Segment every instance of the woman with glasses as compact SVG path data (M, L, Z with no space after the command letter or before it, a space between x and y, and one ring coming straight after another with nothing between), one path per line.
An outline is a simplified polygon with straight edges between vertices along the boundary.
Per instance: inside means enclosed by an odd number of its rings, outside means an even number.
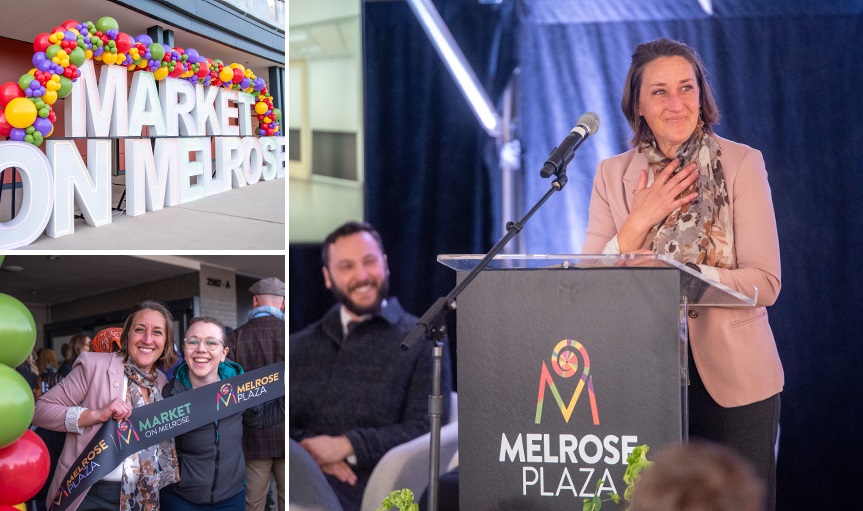
M175 437L180 466L181 481L162 488L160 498L162 511L208 510L245 511L245 461L241 444L244 424L254 428L268 428L284 421L284 397L261 404ZM163 394L168 397L242 374L243 370L239 364L226 360L229 349L224 343L225 326L212 317L198 317L191 320L182 345L184 361L177 367L176 376L163 388Z

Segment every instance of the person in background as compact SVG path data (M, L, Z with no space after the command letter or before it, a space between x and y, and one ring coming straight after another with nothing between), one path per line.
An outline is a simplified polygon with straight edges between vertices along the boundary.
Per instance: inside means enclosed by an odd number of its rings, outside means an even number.
M339 302L318 321L290 337L289 353L290 435L317 463L346 511L358 510L372 470L387 450L429 432L428 404L433 382L433 347L431 342L418 342L408 350L401 349L401 343L416 326L418 319L404 310L395 297L388 297L389 269L380 235L368 223L348 222L327 235L322 248L322 269L326 285ZM449 421L452 370L446 350L442 359L440 388L443 399L443 425Z
M249 314L249 321L231 332L227 337L228 355L248 371L285 361L285 323L284 319L285 297L285 283L278 278L270 277L258 281L250 287L253 308ZM285 431L283 423L264 429L245 427L242 442L245 457L247 484L246 493L246 506L249 511L264 511L271 478L275 478L279 511L285 511Z
M63 377L67 376L72 369L75 361L82 352L89 351L91 342L91 338L82 333L72 337L69 342L69 355L60 367L59 371Z
M37 389L37 382L39 374L38 367L36 363L37 357L35 350L32 350L29 357L16 367L16 371L27 381L28 385L35 393Z
M589 217L583 252L591 254L653 254L667 256L744 295L757 297L753 308L690 307L687 317L689 338L689 437L710 440L733 448L749 460L766 486L767 511L775 509L776 461L775 455L784 373L765 308L775 303L782 284L778 235L764 160L759 150L717 136L713 131L719 115L700 57L687 44L663 38L636 46L624 87L622 109L633 131L632 150L599 162L589 207Z
M659 451L653 463L641 473L634 486L629 511L764 511L764 486L755 474L751 464L733 450L719 444L702 441L693 441L687 444L667 446Z
M161 302L145 301L132 308L124 324L121 339L122 350L118 353L80 352L70 373L36 402L33 425L66 433L66 440L47 494L48 502L56 495L67 472L106 421L128 419L133 408L153 403L162 399L161 391L167 380L157 368L173 365L174 350L165 348L173 345L173 316ZM73 501L68 509L117 511L159 511L159 489L180 479L174 441L170 439L130 455L115 469Z
M284 399L283 396L180 435L175 438L180 464L181 480L161 489L160 501L162 511L242 511L246 510L245 463L242 449L237 448L242 439L244 427L265 428L284 422ZM168 397L242 374L244 369L238 364L225 359L230 349L225 346L225 328L221 322L211 317L198 317L191 320L182 344L184 359L177 369L175 378L163 388L163 396Z
M57 372L59 368L59 364L54 350L50 348L43 348L39 353L36 363L38 368L38 374L42 375L47 372Z

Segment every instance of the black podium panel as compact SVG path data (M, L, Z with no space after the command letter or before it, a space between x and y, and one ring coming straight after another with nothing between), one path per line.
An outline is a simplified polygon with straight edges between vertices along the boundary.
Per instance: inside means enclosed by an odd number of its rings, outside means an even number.
M626 456L636 445L647 444L653 449L682 439L680 278L676 269L630 268L556 269L513 269L482 272L458 299L458 336L460 508L474 510L581 509L583 499L595 495L598 481L603 494L614 491L623 496ZM603 510L626 509L610 501L603 503Z

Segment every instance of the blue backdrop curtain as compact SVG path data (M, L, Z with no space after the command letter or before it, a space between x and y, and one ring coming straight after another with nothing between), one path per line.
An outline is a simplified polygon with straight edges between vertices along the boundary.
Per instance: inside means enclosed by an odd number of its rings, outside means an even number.
M860 432L863 419L858 372L863 363L863 324L860 262L863 210L863 51L863 0L808 5L802 1L607 0L603 1L510 0L494 6L470 0L439 0L434 2L491 97L497 100L516 60L520 68L518 105L523 156L523 214L550 186L537 172L551 149L564 137L581 113L594 110L601 118L600 131L580 148L568 169L569 185L554 196L519 235L530 253L578 253L582 246L592 179L599 160L626 150L631 134L619 107L623 79L635 44L662 36L683 40L696 48L703 58L722 116L717 133L761 150L766 161L777 219L782 255L783 287L777 303L768 310L787 376L782 402L777 509L857 509L859 500L855 492L863 451ZM367 219L381 231L388 249L393 293L418 315L455 284L452 272L436 263L438 253L485 253L500 236L498 172L493 141L485 135L404 1L368 1L364 2L366 185ZM318 318L326 300L308 299L321 289L319 247L290 247L291 329Z

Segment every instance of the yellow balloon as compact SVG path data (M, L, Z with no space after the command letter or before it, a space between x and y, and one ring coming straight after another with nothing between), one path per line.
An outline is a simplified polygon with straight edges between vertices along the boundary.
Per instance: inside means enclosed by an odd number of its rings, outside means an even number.
M228 66L232 69L240 69L244 74L245 72L245 67L242 65L238 63L232 63Z
M167 67L161 67L159 68L153 72L154 77L157 81L165 79L168 75L169 71Z
M255 110L257 114L265 114L268 110L269 109L266 103L262 102L259 102L255 104Z
M47 90L41 98L45 103L49 105L53 105L58 99L57 92L53 90Z
M106 64L110 65L114 64L117 60L117 55L109 52L104 52L102 55L102 61Z
M14 505L13 507L22 511L26 511L26 505L23 503L19 503L21 504Z
M14 127L23 129L32 125L37 116L37 110L35 104L28 99L19 97L11 100L7 105L5 109L5 115L8 123Z
M219 73L219 78L224 82L228 82L232 81L234 74L232 68L228 67L224 67Z

